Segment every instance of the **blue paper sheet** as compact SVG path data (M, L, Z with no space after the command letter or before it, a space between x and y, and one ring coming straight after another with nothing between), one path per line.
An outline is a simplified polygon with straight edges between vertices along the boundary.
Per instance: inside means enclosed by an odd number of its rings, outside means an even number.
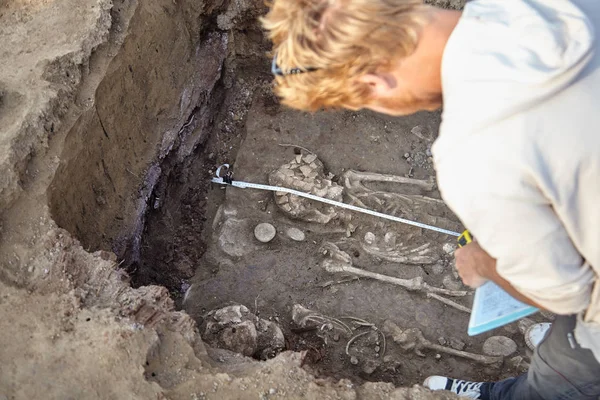
M490 281L476 289L468 330L470 336L477 335L495 328L505 325L532 314L538 311L538 309L523 303L515 299L497 285Z

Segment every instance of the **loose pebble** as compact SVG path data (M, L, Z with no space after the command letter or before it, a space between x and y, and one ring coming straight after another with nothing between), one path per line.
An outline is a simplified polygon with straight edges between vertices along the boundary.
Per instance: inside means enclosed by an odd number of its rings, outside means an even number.
M291 239L295 241L304 241L306 237L304 232L301 230L297 228L293 227L286 229L286 235Z
M254 232L256 239L264 243L268 243L274 238L276 234L276 230L274 226L268 223L260 223L255 227Z
M350 362L352 365L356 365L358 364L358 360L357 357L353 356L350 358Z
M309 176L311 173L313 171L311 167L307 165L304 165L299 168L301 172L305 177L309 177Z
M484 354L491 356L508 356L512 354L517 351L517 344L511 339L507 337L503 336L494 336L489 338L484 342L483 346L483 350Z
M375 346L375 352L378 353L379 353L380 350L380 346Z
M304 157L304 161L309 164L314 162L316 160L317 156L313 154L309 154L305 156Z
M277 393L277 389L275 388L270 388L269 390L269 394L272 395L276 394Z

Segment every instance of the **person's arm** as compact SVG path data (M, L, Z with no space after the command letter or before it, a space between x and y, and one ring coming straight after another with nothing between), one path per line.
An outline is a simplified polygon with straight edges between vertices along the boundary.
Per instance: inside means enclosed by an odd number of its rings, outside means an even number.
M481 248L477 242L473 242L457 250L455 254L456 262L456 267L464 283L475 288L489 279L502 288L514 298L522 302L544 310L544 307L522 294L517 290L505 279L500 276L496 269L496 260Z
M487 279L494 281L516 297L523 296L531 303L558 314L574 314L586 309L589 304L592 287L596 277L593 269L583 258L575 246L551 203L538 188L518 179L508 179L503 174L491 175L484 168L472 171L474 176L462 177L451 169L440 176L440 188L445 201L477 239L477 244L470 244L457 251L457 268L461 267L461 258L477 258L470 269L463 268L461 274L467 284L476 286Z

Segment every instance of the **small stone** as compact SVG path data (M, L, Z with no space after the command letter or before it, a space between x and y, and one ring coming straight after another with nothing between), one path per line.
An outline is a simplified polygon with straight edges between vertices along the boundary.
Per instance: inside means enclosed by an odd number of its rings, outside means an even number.
M309 164L313 163L316 160L317 156L313 154L308 154L303 157L303 158L306 163Z
M454 338L450 338L449 342L449 346L454 349L462 351L466 346L467 345L463 342L459 340Z
M312 169L311 167L307 165L302 165L304 166L299 167L300 172L306 177L310 177L309 176L313 170Z
M483 350L484 354L491 356L508 356L512 354L517 351L517 344L511 339L507 337L503 336L494 336L489 338L484 342L483 346Z
M350 359L350 363L353 365L357 365L359 361L358 361L357 357L353 356Z
M374 348L376 353L379 353L380 349L380 346L375 346L375 348Z
M336 342L338 342L340 339L340 335L337 333L336 332L333 336L333 340Z
M409 154L408 152L404 154L404 158L406 159L410 158L410 152Z
M263 243L268 243L274 238L276 234L276 230L274 226L268 223L260 223L255 227L254 232L256 239Z
M447 344L447 340L443 337L439 337L438 339L438 343L443 346L445 346Z
M449 243L445 243L442 248L444 252L451 255L452 254L456 251L457 246L453 244Z
M301 163L302 159L302 155L298 154L300 155L296 155L296 159L295 157L297 163Z
M276 196L276 203L280 205L285 204L289 202L289 197L286 195L282 195L284 196Z
M435 359L440 360L442 358L441 354L438 353L435 355Z
M433 156L432 155L432 152L430 148L429 147L426 151L426 155L429 157Z
M269 390L269 394L271 395L275 395L277 393L277 389L275 388L270 388Z
M370 244L368 245L373 245L376 239L376 237L374 233L370 232L366 232L364 238L365 243Z
M297 228L293 227L286 229L286 235L291 239L295 241L300 241L298 242L304 241L306 236L305 235L303 231Z

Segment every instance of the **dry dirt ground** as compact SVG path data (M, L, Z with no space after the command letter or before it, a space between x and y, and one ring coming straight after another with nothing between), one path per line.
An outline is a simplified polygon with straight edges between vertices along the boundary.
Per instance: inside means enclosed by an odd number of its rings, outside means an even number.
M369 334L356 340L350 350L357 363L345 354L346 335L332 336L325 345L321 332L293 325L290 314L295 303L338 319L348 314L369 321L381 329L388 319L404 328L417 327L431 340L464 341L467 350L480 353L482 338L465 338L466 315L416 293L366 279L334 284L343 277L323 271L320 247L324 241L338 242L357 267L400 277L420 277L433 286L458 285L451 272L451 258L440 248L450 238L360 216L322 226L287 217L275 204L272 194L215 187L209 180L219 163L232 162L236 178L266 183L269 173L295 157L293 144L313 150L337 178L347 169L427 178L434 173L427 159L428 141L410 132L418 125L422 136L435 135L440 116L427 113L393 120L366 113L303 114L280 108L270 94L266 43L255 20L265 9L255 2L244 1L10 0L0 2L0 326L0 399L100 399L306 398L323 399L451 399L452 394L433 394L414 384L431 372L494 378L514 373L507 362L500 368L483 368L455 357L403 353L387 334L387 348L378 358ZM280 322L288 350L265 362L205 345L201 338L210 309L239 302L264 319ZM361 242L368 231L378 236L394 231L400 243L430 242L438 264L397 264L364 253ZM270 222L281 232L294 225L307 234L304 242L293 242L280 233L269 245L256 242L251 231L257 222ZM415 218L429 216L451 226L458 225L447 212L427 209ZM223 226L230 226L229 250L242 251L234 257L223 251ZM525 354L515 326L500 332L516 339ZM460 7L460 1L438 1L442 6ZM456 300L468 306L469 297Z

